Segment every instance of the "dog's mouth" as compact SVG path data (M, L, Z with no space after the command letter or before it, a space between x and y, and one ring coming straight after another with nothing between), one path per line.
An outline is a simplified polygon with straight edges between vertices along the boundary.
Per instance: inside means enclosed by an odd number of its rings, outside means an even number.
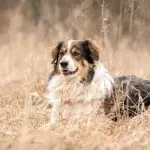
M76 73L78 70L78 68L77 68L73 71L71 71L67 69L64 69L62 70L63 74L67 76L67 75L71 75Z

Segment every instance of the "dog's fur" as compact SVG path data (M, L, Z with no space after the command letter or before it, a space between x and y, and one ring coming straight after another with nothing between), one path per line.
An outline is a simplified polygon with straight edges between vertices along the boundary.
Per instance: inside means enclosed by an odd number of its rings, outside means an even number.
M104 106L105 114L113 114L113 119L119 114L126 114L121 112L122 108L122 103L124 104L124 106L130 105L131 106L136 106L137 109L133 109L135 113L140 107L142 103L139 105L138 101L144 98L145 106L148 106L150 99L147 91L150 91L150 81L140 79L134 76L121 77L113 79L109 74L105 68L100 60L100 50L93 41L87 40L80 41L78 40L70 40L65 42L64 41L60 42L51 50L53 69L49 77L48 92L47 97L49 101L52 106L51 119L51 123L55 123L59 117L60 107L63 105L69 106L71 104L72 106L70 110L73 112L74 110L79 112L86 113L86 112L91 113L92 107L93 102L100 101L104 101ZM116 104L117 98L117 92L121 90L124 94L123 101L124 102ZM129 116L133 115L129 109L125 107L126 112L128 112ZM67 106L66 109L70 109Z
M114 78L114 82L113 93L111 97L112 98L105 99L104 102L104 106L105 114L108 115L115 121L123 117L132 117L140 113L148 108L150 104L150 81L139 78L133 75L131 76L123 76Z

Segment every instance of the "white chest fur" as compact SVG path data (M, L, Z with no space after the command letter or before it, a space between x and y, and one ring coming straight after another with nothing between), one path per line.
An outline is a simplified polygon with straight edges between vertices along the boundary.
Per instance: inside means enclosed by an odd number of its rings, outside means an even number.
M78 80L78 75L65 76L61 75L57 75L53 77L48 86L48 94L45 96L47 97L50 104L52 104L51 121L53 123L57 121L60 111L63 112L61 113L64 119L68 116L74 116L74 118L79 117L84 114L88 115L92 113L94 109L96 111L95 107L100 106L99 103L103 100L104 100L106 96L108 97L110 96L112 91L113 81L112 77L108 74L107 70L101 65L95 68L95 74L93 80L89 83L88 84L80 83L79 78Z
M85 102L89 102L96 99L103 100L106 96L110 96L112 91L112 87L113 81L112 77L111 77L103 66L97 66L99 67L95 68L95 74L93 80L88 84L80 83L80 82L77 75L71 75L70 77L68 76L58 75L53 77L48 86L48 93L47 98L48 98L50 103L53 103L54 100L60 98L62 99L62 102L68 101L73 102L77 102L81 101Z

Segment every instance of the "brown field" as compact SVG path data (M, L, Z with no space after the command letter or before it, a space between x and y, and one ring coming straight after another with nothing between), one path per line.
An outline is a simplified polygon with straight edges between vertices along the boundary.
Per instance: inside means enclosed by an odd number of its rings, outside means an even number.
M131 39L131 35L128 37L122 37L115 48L107 43L105 48L101 45L102 37L100 37L96 34L92 32L93 28L87 25L91 24L84 15L83 10L81 10L79 6L73 10L73 14L77 19L82 12L82 17L86 18L84 22L81 26L77 24L82 22L76 20L72 26L76 28L77 35L75 36L73 31L66 26L66 28L58 22L59 14L49 14L46 5L43 5L45 12L42 11L43 15L40 19L36 28L33 24L30 10L28 13L28 19L26 20L22 12L24 1L22 1L16 6L16 10L14 6L6 12L3 12L3 21L1 22L0 45L0 117L0 150L28 150L33 149L40 150L75 150L82 149L87 150L112 149L125 150L127 149L146 150L150 149L150 110L147 111L133 118L128 118L115 123L102 114L96 120L87 122L82 119L76 122L71 121L71 119L66 123L59 122L57 125L46 128L38 129L49 120L50 111L51 109L43 95L46 87L48 75L51 69L51 59L49 55L50 51L49 47L59 40L77 37L78 39L87 38L93 38L97 40L102 48L101 58L112 76L133 74L146 79L150 79L150 58L149 44L145 40L135 43L132 49L128 44ZM47 32L44 25L44 17L47 18L46 14L55 24L52 29ZM72 16L69 16L64 24L70 23ZM132 22L132 15L134 15L131 10L130 23ZM149 29L145 31L143 26L142 32L148 33ZM87 9L87 6L83 3L82 7ZM87 34L87 30L92 34ZM141 27L137 30L141 31ZM129 29L134 29L134 26ZM56 23L54 17L56 17ZM142 46L141 43L145 43Z

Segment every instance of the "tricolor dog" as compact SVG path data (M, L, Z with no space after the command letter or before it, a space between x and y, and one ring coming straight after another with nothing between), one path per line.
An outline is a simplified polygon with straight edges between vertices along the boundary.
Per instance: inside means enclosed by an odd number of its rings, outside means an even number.
M150 99L148 94L150 91L150 82L146 80L141 79L134 76L119 77L114 79L112 77L104 67L101 61L101 51L98 47L93 41L87 40L70 40L66 41L57 42L59 43L51 50L53 70L49 76L48 91L47 97L49 102L52 106L51 118L50 119L51 123L56 123L59 118L60 109L63 104L67 103L72 102L71 106L77 106L72 108L68 111L74 111L74 109L81 112L90 112L89 109L91 110L91 105L95 101L104 101L104 106L105 114L115 113L113 114L121 113L122 104L115 104L116 98L116 89L121 86L124 94L123 105L127 105L129 104L132 106L136 105L137 108L137 102L145 97L146 105L150 105L149 104ZM66 109L70 109L67 106ZM132 104L132 99L134 101ZM141 104L139 107L141 108Z

